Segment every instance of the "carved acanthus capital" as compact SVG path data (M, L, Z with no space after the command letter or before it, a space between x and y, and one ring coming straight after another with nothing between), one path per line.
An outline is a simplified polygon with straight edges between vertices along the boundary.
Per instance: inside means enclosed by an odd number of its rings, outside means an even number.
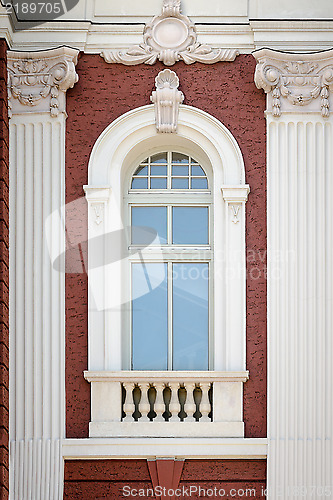
M297 54L283 53L268 49L262 49L253 54L258 63L255 74L255 81L257 88L262 88L268 95L268 111L273 113L276 117L280 116L282 111L303 111L298 107L304 107L306 111L321 111L322 117L328 117L330 110L330 93L333 89L333 50L323 52L307 54Z
M175 72L168 69L165 69L159 73L155 80L156 90L152 92L151 99L154 105L155 111L155 119L157 131L160 132L169 133L176 132L178 123L179 105L184 101L184 96L182 92L178 90L179 80Z
M8 52L8 93L10 114L19 114L29 111L34 113L49 111L52 117L56 117L60 113L65 111L65 94L68 88L72 88L79 79L74 67L77 63L78 51L67 47L60 48L41 52Z
M102 51L101 56L109 63L121 63L127 65L134 65L143 63L152 65L158 60L162 61L166 66L171 66L181 59L187 64L191 64L195 62L210 64L220 61L233 61L239 53L238 51L225 49L214 49L207 45L202 45L197 42L197 36L195 26L188 17L181 14L180 10L181 4L180 0L163 0L162 14L153 18L150 22L146 24L143 34L143 43L132 47L125 51L106 50Z

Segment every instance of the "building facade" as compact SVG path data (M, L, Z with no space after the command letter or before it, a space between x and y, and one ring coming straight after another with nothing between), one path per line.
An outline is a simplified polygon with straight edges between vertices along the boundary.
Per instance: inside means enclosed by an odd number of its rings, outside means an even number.
M2 319L1 326L1 497L19 500L92 499L134 497L178 498L209 496L215 498L333 498L332 397L332 167L333 9L329 2L292 2L288 4L238 0L231 5L211 0L207 3L171 0L117 5L96 0L79 1L59 17L51 3L50 19L20 20L13 6L1 7L1 218Z

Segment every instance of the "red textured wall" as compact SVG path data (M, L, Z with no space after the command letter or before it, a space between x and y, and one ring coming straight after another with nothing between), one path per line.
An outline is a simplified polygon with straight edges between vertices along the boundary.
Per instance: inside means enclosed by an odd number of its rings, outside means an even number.
M119 500L124 498L122 489L125 485L138 490L152 488L152 484L146 460L95 460L93 461L66 461L65 466L65 484L64 499L73 500ZM200 486L207 490L215 487L219 490L224 489L226 498L232 494L234 498L251 498L256 500L266 498L262 493L265 488L266 460L186 460L182 474L179 487L189 490L190 486ZM195 500L199 497L194 494L190 498ZM250 497L250 492L243 494L247 489L253 491ZM234 496L234 489L241 494ZM209 498L222 498L214 495ZM126 498L135 498L133 495Z
M231 132L238 141L244 157L246 172L246 180L252 188L247 205L247 227L246 240L248 256L247 305L247 367L250 372L250 379L244 386L244 416L246 437L266 437L266 281L265 277L266 261L266 147L264 110L265 106L265 97L263 92L256 89L253 79L256 60L250 55L241 55L232 63L219 63L212 65L195 64L188 66L181 62L173 67L180 79L180 88L185 95L185 103L199 108L218 118ZM136 107L149 104L149 97L154 86L154 78L164 66L159 63L152 66L143 65L130 67L120 65L106 64L102 58L96 55L82 55L76 68L81 80L67 94L67 110L68 114L66 144L66 201L70 202L83 196L82 186L87 183L88 161L93 146L99 135L111 122L124 113ZM67 407L66 420L68 437L87 437L90 414L90 385L84 381L82 373L87 367L87 275L66 274L66 387ZM86 215L84 210L75 230L86 241Z
M8 453L9 443L9 330L9 243L9 170L9 152L8 148L9 140L8 121L7 86L7 62L6 58L7 48L6 40L0 40L0 500L8 499L9 483L9 457Z

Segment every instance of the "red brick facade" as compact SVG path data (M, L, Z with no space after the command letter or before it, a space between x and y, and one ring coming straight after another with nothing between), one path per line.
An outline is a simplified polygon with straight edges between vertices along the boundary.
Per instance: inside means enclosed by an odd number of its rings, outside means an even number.
M265 96L253 83L255 61L252 55L241 55L232 63L220 63L209 66L200 64L188 66L179 62L173 68L179 77L180 87L185 96L184 104L197 107L216 117L229 129L238 142L244 158L246 173L246 182L252 187L246 207L247 215L246 245L247 249L247 368L250 373L250 380L244 385L244 416L246 437L266 437L266 169ZM84 196L82 185L87 184L88 162L93 145L101 133L112 121L129 110L149 103L149 97L154 86L154 79L163 66L159 63L153 66L144 65L131 67L107 64L98 55L82 55L76 68L81 80L67 94L66 167L66 204ZM88 436L88 425L90 418L90 387L83 377L83 370L87 369L88 318L87 301L87 276L83 274L66 274L66 425L67 437L83 438ZM68 463L66 467L66 498L94 498L107 495L112 499L119 486L110 484L111 472L117 475L122 467L133 467L134 481L149 482L146 463L138 461L131 465L116 461L99 462ZM261 471L256 481L264 484L265 477L264 473L265 463L260 461L228 461L228 469L224 469L225 461L210 461L205 477L196 475L195 471L201 471L207 466L203 463L198 467L198 461L189 461L184 471L182 481L193 480L200 477L202 481L224 481L220 477L224 470L229 470L228 485L233 478L241 485L254 480L249 471L258 466ZM84 242L87 237L86 213L82 213L82 218L76 229ZM85 481L96 481L96 491L89 494ZM243 467L241 475L236 479L239 462ZM211 468L217 473L210 476Z
M9 373L9 146L8 113L7 90L7 68L6 57L7 45L4 40L0 40L0 500L8 499L9 483Z
M118 500L126 498L122 487L126 486L136 490L153 488L146 460L97 460L92 462L84 461L67 461L65 467L65 487L64 500ZM257 500L265 498L264 494L266 473L266 460L186 460L184 466L179 485L180 489L184 488L188 491L191 486L200 487L206 490L215 489L221 493L210 497L214 499L223 498L223 489L225 493L225 498L242 498L250 498ZM197 500L198 496L193 488L191 500ZM246 497L246 490L252 490L252 496L249 491ZM141 496L140 498L149 498L149 496ZM187 498L183 495L177 498ZM134 496L127 496L127 498L134 498Z

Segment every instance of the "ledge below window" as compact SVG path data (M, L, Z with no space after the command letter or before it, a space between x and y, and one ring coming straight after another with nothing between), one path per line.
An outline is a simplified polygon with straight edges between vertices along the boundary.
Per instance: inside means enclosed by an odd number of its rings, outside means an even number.
M243 409L243 385L249 378L248 372L184 371L119 371L115 372L99 371L84 371L85 379L91 383L91 420L89 430L90 437L218 437L235 438L244 436Z

